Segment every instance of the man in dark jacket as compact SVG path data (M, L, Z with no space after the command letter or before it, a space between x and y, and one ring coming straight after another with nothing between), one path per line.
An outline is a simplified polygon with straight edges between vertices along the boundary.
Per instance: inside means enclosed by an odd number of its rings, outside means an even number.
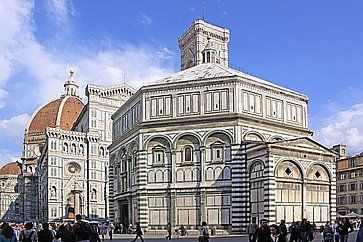
M247 231L249 235L249 242L256 242L257 237L256 239L256 237L258 228L258 225L256 223L256 218L252 218L252 219L251 223L247 229L249 231Z
M270 234L270 230L268 226L267 225L267 220L265 219L261 219L260 222L260 226L257 230L257 241L260 242L269 242L271 241Z
M43 230L39 231L38 234L38 242L52 242L54 238L53 234L51 230L49 230L49 224L45 222L45 223L42 224Z
M287 242L286 239L286 237L282 234L279 233L279 226L275 225L277 224L274 224L270 225L270 231L271 233L270 238L270 242Z
M286 240L287 238L288 233L287 228L285 222L285 220L281 220L281 222L279 226L279 230L281 235L285 236Z
M76 242L80 241L89 242L95 237L95 234L99 235L96 233L95 232L91 226L88 222L82 221L82 215L78 214L76 216L76 222L73 227L72 232L74 241Z
M140 238L142 242L144 242L144 240L142 236L143 234L141 227L139 223L136 223L136 236L134 240L132 241L134 242L138 239L136 238Z
M354 230L353 225L350 223L349 218L344 218L344 220L339 223L337 227L337 232L339 233L340 241L341 242L346 242L348 241L348 237L349 233L353 232Z

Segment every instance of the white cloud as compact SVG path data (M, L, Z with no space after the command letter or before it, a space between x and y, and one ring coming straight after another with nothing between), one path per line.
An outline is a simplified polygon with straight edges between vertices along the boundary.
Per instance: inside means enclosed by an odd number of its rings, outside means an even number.
M68 25L69 23L69 19L70 15L75 15L75 10L73 4L71 0L48 0L46 3L46 8L48 15L48 17L52 19L59 25Z
M162 67L162 64L165 58L161 58L158 52L149 46L136 47L131 45L124 45L122 49L102 51L95 54L95 56L91 58L81 58L76 64L78 71L76 74L76 78L82 85L86 85L89 82L102 85L113 85L125 82L135 88L138 88L158 78L164 77L172 72L171 69ZM164 57L167 57L164 51Z
M316 138L321 142L327 146L332 147L333 145L342 143L347 145L349 150L352 155L359 153L363 151L363 103L360 103L353 106L346 110L337 112L335 115L329 118L324 126L316 132Z
M30 17L30 11L33 7L34 3L26 1L2 0L4 1L0 1L0 27L1 31L0 38L0 87L5 85L7 80L13 71L13 65L12 63L14 59L13 51L17 49L18 42L24 31L29 31L30 25L24 25L24 22L28 22Z
M128 44L118 44L116 48L112 45L105 48L83 46L76 46L68 47L62 44L62 49L48 48L37 39L35 33L36 27L33 16L34 1L12 0L0 1L0 26L1 30L0 39L0 108L5 105L3 100L8 94L5 89L14 73L24 74L32 78L33 96L28 95L29 102L36 102L40 105L53 98L60 96L64 82L68 77L68 70L73 65L76 69L76 79L80 85L80 92L82 95L85 84L92 83L103 85L113 85L125 82L136 88L156 79L164 77L174 71L170 68L174 53L165 47L156 48L148 45L137 46ZM0 137L8 140L21 147L25 126L30 118L29 114L21 114L5 120L0 120ZM67 23L74 10L71 0L49 0L47 7L48 14L52 13L57 24ZM7 147L1 147L0 152L0 162L4 161L8 162L18 157ZM142 22L146 25L152 24L152 19L146 15L142 13ZM73 49L83 50L83 53L74 53ZM10 94L16 97L16 92ZM67 39L61 40L66 43ZM7 145L3 141L2 145Z
M166 59L171 59L173 53L164 46L158 50L148 45L140 46L136 46L124 44L117 48L111 47L107 49L95 50L86 46L81 47L87 50L77 55L66 47L60 50L54 49L49 49L38 41L35 36L34 32L36 28L32 18L32 14L34 3L22 4L22 1L17 1L9 0L9 6L1 1L0 16L0 23L9 23L12 28L10 31L8 26L2 26L6 29L5 33L7 37L0 37L0 50L0 70L4 70L5 75L0 80L4 83L8 80L10 76L15 70L24 72L34 78L38 82L34 85L37 104L41 104L55 97L59 96L62 90L62 86L68 75L67 71L71 65L76 67L76 80L82 85L79 93L82 93L83 87L86 83L94 83L105 85L122 83L126 77L127 82L133 86L138 87L153 79L162 77L170 73L173 70L162 67L170 64L163 62ZM67 6L72 5L70 0L48 0L48 10L54 14L57 21L64 22L69 14L67 11ZM150 24L153 20L144 14L142 14L143 24Z
M0 149L0 168L7 163L17 161L21 162L21 160L18 153L14 153L12 151L5 149Z
M25 128L30 118L31 117L27 114L23 114L15 116L8 119L0 120L0 137L4 137L13 142L16 144L21 144L22 142L23 137Z
M172 59L174 56L174 52L165 47L162 47L161 49L157 51L157 54L159 58L164 59Z
M4 90L0 88L0 108L6 107L5 106L5 101L2 99L5 99L7 97L8 93Z
M153 20L147 15L143 13L141 13L141 17L140 22L145 25L146 25L146 26L151 24Z

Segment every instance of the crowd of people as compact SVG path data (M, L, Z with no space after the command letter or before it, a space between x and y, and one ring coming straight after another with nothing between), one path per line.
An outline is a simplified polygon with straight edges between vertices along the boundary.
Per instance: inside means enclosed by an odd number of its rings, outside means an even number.
M0 225L0 242L55 242L59 241L66 242L100 242L105 240L105 236L108 235L110 240L112 240L114 232L119 233L132 233L137 234L133 241L139 239L144 242L143 232L139 223L136 223L135 231L132 231L132 225L126 228L119 224L115 226L111 223L89 223L83 220L81 215L77 214L75 222L66 222L59 225L44 223L40 225L29 222L22 224L10 224L5 222ZM332 223L328 222L319 228L316 227L315 223L311 223L305 219L301 221L292 222L288 227L283 219L279 225L275 224L268 225L267 219L260 219L259 226L254 218L248 227L247 231L249 235L249 242L311 242L319 231L323 236L323 242L348 242L348 235L356 229L359 230L356 237L356 242L363 242L363 219L352 222L347 218L339 219L339 218ZM197 240L200 242L209 242L210 237L209 230L206 222L203 222L200 228L200 235ZM165 239L172 240L172 226L169 222L166 226L167 235ZM188 231L182 226L175 230L175 235L186 235Z
M359 230L356 237L356 242L363 242L363 219L355 222L355 227L348 217L341 219L337 218L332 225L329 221L318 229L314 223L310 223L308 220L304 219L302 221L292 222L288 228L282 219L279 225L273 224L268 227L268 221L265 219L261 219L259 225L257 225L256 220L252 218L252 221L248 228L249 242L309 242L313 240L317 232L321 233L323 237L323 242L347 242L349 234L353 232L355 228Z
M53 224L51 225L47 222L40 224L28 222L24 224L12 224L4 222L0 227L0 242L54 242L60 241L65 242L77 242L81 241L88 242L100 242L105 239L106 233L112 241L113 232L115 228L112 223L103 224L93 223L89 223L83 220L81 215L77 214L75 222L67 222L60 224Z

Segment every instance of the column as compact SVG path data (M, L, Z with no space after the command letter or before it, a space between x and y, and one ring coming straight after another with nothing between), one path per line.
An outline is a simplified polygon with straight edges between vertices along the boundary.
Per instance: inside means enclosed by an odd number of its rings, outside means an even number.
M176 203L177 195L175 186L176 182L176 152L175 148L171 148L171 181L170 181L168 194L170 199L170 222L173 227L176 226L177 216L177 205Z
M242 148L240 144L236 144L231 146L232 170L232 222L232 233L241 233L246 230L249 220L249 188L248 179L247 164L246 147Z
M276 180L274 172L273 156L267 150L267 153L265 157L265 162L266 166L265 169L264 174L267 178L267 180L265 180L264 189L264 212L265 216L269 223L276 223L276 209L275 198Z
M138 218L137 220L140 224L141 228L145 231L147 230L148 226L148 207L147 186L147 151L145 150L140 150L138 154L139 158L138 169L137 175L138 174L137 180L138 182L138 187L139 189L137 193L138 211Z
M200 146L200 190L200 223L204 221L208 222L207 221L207 214L206 199L205 192L206 194L205 187L205 175L206 151L206 147L204 146Z

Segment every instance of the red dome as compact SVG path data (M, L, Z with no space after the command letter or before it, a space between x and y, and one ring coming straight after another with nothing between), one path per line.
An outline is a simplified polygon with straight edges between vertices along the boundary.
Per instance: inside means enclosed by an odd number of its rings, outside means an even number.
M0 170L0 175L21 175L21 168L19 163L17 162L10 162L12 163L5 164Z
M59 126L63 130L71 130L74 124L82 110L84 105L80 99L74 97L66 96L52 101L45 105L34 113L28 127L28 132L31 133L45 132L47 127L53 128Z

